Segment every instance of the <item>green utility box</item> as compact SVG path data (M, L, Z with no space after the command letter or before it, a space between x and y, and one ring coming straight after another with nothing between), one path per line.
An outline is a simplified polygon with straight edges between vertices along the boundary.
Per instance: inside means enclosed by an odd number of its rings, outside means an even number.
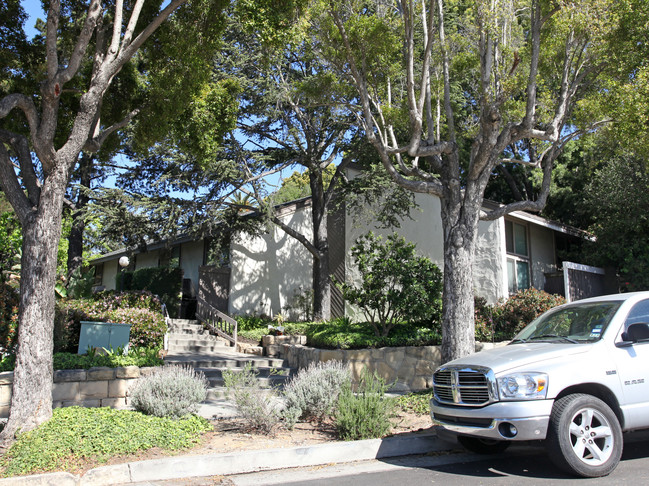
M126 350L129 342L131 324L118 323L81 321L81 329L79 341L78 354L86 354L88 348L104 348L108 350L122 348Z

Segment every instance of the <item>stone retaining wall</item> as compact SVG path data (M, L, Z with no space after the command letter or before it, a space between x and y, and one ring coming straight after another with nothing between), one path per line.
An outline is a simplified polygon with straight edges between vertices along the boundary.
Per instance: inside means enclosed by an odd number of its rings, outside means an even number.
M106 406L119 409L128 408L129 400L128 395L129 391L139 378L150 374L154 368L140 368L135 366L116 368L98 367L87 370L58 370L54 372L54 381L52 395L54 408L72 406L95 407ZM1 372L0 377L0 418L8 417L12 392L13 372Z
M348 364L352 373L353 381L358 382L363 367L371 372L375 372L390 385L390 390L396 392L416 391L432 387L432 373L441 363L441 346L421 346L389 347L373 349L341 350L330 350L314 348L306 346L306 336L263 336L262 341L265 352L268 356L279 357L285 359L289 367L302 369L314 362L324 362L332 360L338 360ZM507 343L476 343L476 351L496 347Z

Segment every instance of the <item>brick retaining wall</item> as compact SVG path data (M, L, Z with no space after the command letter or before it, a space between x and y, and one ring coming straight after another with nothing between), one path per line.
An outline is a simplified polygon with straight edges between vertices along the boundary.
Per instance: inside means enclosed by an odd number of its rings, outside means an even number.
M128 408L128 392L141 376L145 376L151 373L154 368L140 368L136 366L115 368L98 367L87 370L58 370L54 372L54 381L52 395L54 408L60 407L73 406L95 407L106 406L119 409ZM13 372L1 372L0 377L0 418L8 417L12 392Z
M337 360L348 364L352 373L353 381L358 382L363 367L371 372L375 372L390 385L390 390L396 392L416 391L432 387L432 373L441 363L441 346L422 346L388 347L374 349L338 350L319 349L306 346L306 336L263 336L262 341L266 355L285 359L289 367L303 369L313 362L324 362L332 360ZM476 351L492 348L507 343L476 343Z

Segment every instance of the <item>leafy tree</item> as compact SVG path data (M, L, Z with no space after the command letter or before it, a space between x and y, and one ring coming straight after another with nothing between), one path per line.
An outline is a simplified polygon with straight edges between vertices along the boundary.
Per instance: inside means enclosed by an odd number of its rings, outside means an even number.
M615 268L619 276L621 289L626 291L649 290L649 245L647 237L649 233L649 171L645 161L629 154L622 154L613 158L597 171L586 187L584 203L590 209L593 222L589 229L597 239L586 247L585 251L592 264Z
M231 51L224 51L228 58L218 61L226 76L236 78L242 87L238 128L242 138L247 138L248 154L270 168L299 167L303 172L291 176L277 193L268 196L265 188L257 186L251 191L262 211L280 228L303 245L313 257L313 291L314 319L325 320L331 316L331 272L329 254L328 218L342 198L336 198L346 183L346 170L350 163L363 160L352 149L353 144L359 137L352 114L346 105L355 93L331 70L319 51L319 42L311 33L306 24L300 24L284 48L270 53L262 48L258 36L250 35L241 24L234 23L227 39ZM274 213L275 204L306 195L311 195L311 222L312 234L303 234L281 221ZM382 197L394 196L392 207L395 213L410 208L410 200L390 182L383 179ZM310 9L304 16L308 19L314 14ZM361 192L360 185L356 184L355 188ZM317 11L318 4L311 7Z
M640 7L631 1L622 5L609 1L549 2L538 0L503 2L430 1L358 2L352 0L330 4L318 23L327 58L357 88L360 118L364 132L376 150L385 169L398 184L412 191L440 197L444 240L443 361L454 359L474 352L473 264L479 219L494 220L516 210L540 211L545 205L550 188L553 164L567 142L609 120L600 101L612 75L605 68L614 66L615 48L620 45L618 15L621 10ZM534 200L517 201L486 212L483 205L485 187L499 165L511 163L533 165L543 170L541 189Z
M98 151L110 135L122 131L139 111L133 104L119 122L107 126L101 116L111 97L106 95L111 88L118 86L121 71L135 68L131 62L148 39L155 41L140 67L151 73L145 91L150 95L155 87L171 96L150 96L157 108L175 109L186 100L174 96L195 77L210 76L204 53L212 54L222 24L219 20L225 4L223 0L174 0L168 1L104 4L100 1L50 0L41 61L43 70L28 69L20 73L33 82L24 84L25 91L14 91L0 98L0 183L21 224L23 240L19 342L14 379L10 418L0 437L6 443L12 440L18 430L25 433L51 417L52 383L52 341L57 248L60 237L65 191L80 153ZM277 6L266 22L276 26L286 18L281 16L295 4ZM262 1L242 1L241 9L254 16L254 6L267 6ZM27 91L27 86L40 86L36 92ZM186 65L179 61L191 63L191 69L185 71ZM164 72L155 78L156 67ZM150 112L149 119L154 119L157 114ZM170 120L160 116L161 123Z
M289 177L283 180L280 189L272 195L272 203L279 204L292 201L310 196L311 194L309 179L310 178L308 169L301 173L296 171ZM326 188L330 184L336 170L336 166L332 163L323 170L323 183Z
M359 270L361 285L340 283L345 299L361 308L374 330L376 336L387 336L392 328L399 323L422 321L430 322L438 320L441 307L442 274L438 267L427 258L415 255L415 243L406 243L405 239L395 234L388 236L386 241L370 232L358 240L350 252Z

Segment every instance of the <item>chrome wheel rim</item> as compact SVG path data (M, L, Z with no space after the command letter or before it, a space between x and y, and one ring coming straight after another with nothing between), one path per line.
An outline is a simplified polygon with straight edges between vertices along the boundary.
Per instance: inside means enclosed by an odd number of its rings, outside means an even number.
M570 441L572 445L572 450L579 460L588 465L593 466L598 466L606 463L613 453L614 449L614 437L609 422L601 412L591 408L585 408L580 410L572 417L569 430Z

